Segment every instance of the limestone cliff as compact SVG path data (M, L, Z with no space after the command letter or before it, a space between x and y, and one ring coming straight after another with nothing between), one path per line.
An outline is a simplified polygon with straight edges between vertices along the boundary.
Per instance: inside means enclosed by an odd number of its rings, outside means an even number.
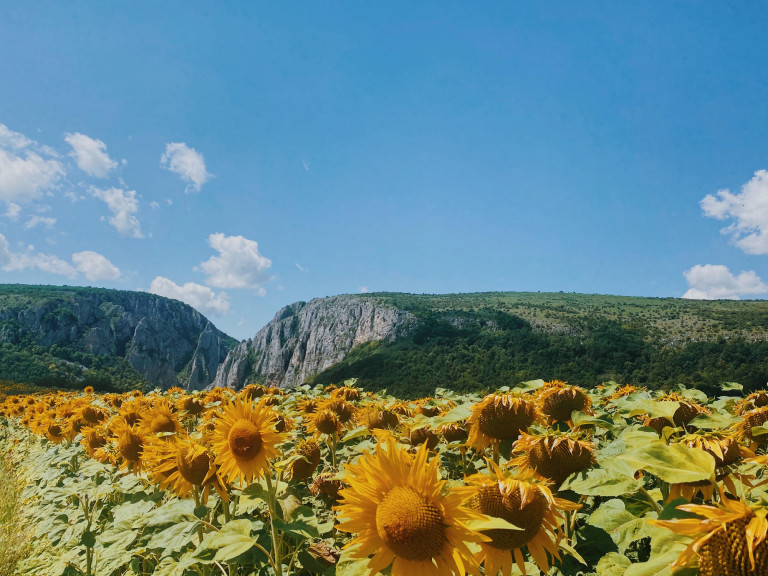
M34 347L38 354L42 349L55 357L70 358L79 353L100 359L123 358L152 385L164 388L180 386L190 389L200 389L211 383L219 366L235 341L220 331L204 316L184 303L148 293L86 288L0 285L0 344L9 344L3 350Z
M355 346L372 341L392 341L409 333L416 325L416 317L411 313L381 304L381 299L359 295L346 295L314 299L307 303L299 302L285 307L251 339L243 342L231 351L219 369L213 385L241 388L249 378L262 381L270 385L290 387L303 383L310 377L341 361Z

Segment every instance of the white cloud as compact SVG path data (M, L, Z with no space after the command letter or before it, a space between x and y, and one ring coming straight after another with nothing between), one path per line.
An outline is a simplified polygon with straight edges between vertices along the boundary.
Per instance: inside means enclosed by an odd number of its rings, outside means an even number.
M295 265L299 271L304 272L308 272L310 271L306 268L297 263L295 263Z
M768 170L758 170L750 181L743 185L739 194L732 194L728 189L718 191L717 196L709 195L701 200L700 204L706 216L722 220L733 219L732 224L722 229L722 233L730 235L733 243L745 252L751 254L768 254Z
M135 190L126 190L114 188L104 189L91 188L90 191L92 195L106 203L109 210L113 213L113 217L109 219L109 223L117 229L120 234L125 237L143 238L140 224L135 215L138 211L138 201Z
M222 315L228 312L230 305L226 293L222 292L217 295L211 288L191 282L187 282L182 286L178 285L169 279L158 275L151 283L149 292L184 302L206 315Z
M89 251L82 251L72 255L72 260L77 270L83 274L87 279L92 281L105 280L118 280L121 276L120 270L115 266L105 257L97 252Z
M689 286L689 290L684 294L682 298L695 299L738 299L742 296L764 294L768 292L768 286L757 275L754 271L742 271L735 277L725 265L714 265L709 264L694 266L683 273Z
M0 234L0 267L6 271L20 271L36 268L43 271L72 277L76 276L76 271L71 265L55 256L39 253L35 251L33 246L29 246L26 252L16 253L10 250L8 242L4 235Z
M65 140L72 148L70 155L74 158L79 168L91 176L99 178L104 178L108 176L109 172L117 167L117 162L111 159L107 153L105 143L98 139L93 139L86 135L79 133L65 134Z
M17 204L10 202L12 203L8 203L6 213L5 211L4 216L12 220L17 220L19 216L21 211L21 207Z
M32 216L27 221L24 225L24 229L28 230L40 225L44 226L50 229L57 221L57 219L52 217Z
M181 177L188 185L186 190L188 193L191 188L199 192L203 184L211 178L211 174L207 172L203 156L193 148L188 147L186 143L175 142L166 144L165 151L161 158L161 167L167 169Z
M50 149L40 145L21 134L10 130L4 125L0 123L0 201L4 201L9 204L14 203L21 203L39 199L49 190L53 188L65 174L65 170L60 162L53 157L55 153Z
M362 293L369 293L370 291L368 287L366 286L360 286L359 288L359 292Z
M255 289L261 295L266 294L263 285L272 278L267 272L271 265L271 260L261 255L258 250L258 243L240 236L226 236L222 233L210 234L208 241L210 246L220 253L200 264L200 268L208 275L208 283L213 286L224 288L246 288Z

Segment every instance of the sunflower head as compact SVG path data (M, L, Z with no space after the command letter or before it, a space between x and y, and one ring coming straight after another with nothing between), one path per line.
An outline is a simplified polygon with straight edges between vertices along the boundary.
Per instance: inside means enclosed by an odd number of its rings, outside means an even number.
M737 439L750 441L755 444L762 445L768 444L768 434L753 436L752 428L761 426L768 421L768 405L743 414L741 421L735 425L735 435Z
M350 386L343 386L336 389L331 392L331 396L334 398L340 398L349 401L358 401L362 396L361 391L357 388Z
M722 492L719 506L692 504L678 506L679 510L697 515L697 518L665 520L648 520L650 524L669 529L679 534L695 537L678 558L674 565L684 565L695 555L700 576L755 576L759 574L768 574L768 542L766 538L768 530L768 509L761 507L754 510L743 501L727 498Z
M509 462L524 470L530 470L542 479L548 480L558 487L573 473L585 470L595 464L594 444L571 436L552 432L541 435L532 435L523 433L513 446L514 458Z
M181 397L177 400L175 405L177 409L191 415L199 415L204 411L205 407L202 401L194 396L185 396L187 395Z
M436 432L428 426L422 426L420 427L416 427L411 429L408 436L409 443L414 447L418 447L425 444L429 450L435 449L439 441L439 438Z
M290 468L292 480L303 480L312 476L319 464L321 457L321 451L319 445L313 440L307 440L297 447L296 454L301 457L292 462Z
M423 445L412 455L392 438L388 437L378 444L375 454L364 452L358 463L346 465L346 478L351 486L341 491L342 501L336 508L340 521L339 530L358 534L348 545L361 545L352 555L361 559L373 555L368 565L371 574L378 573L391 565L391 576L418 574L429 576L464 574L468 568L475 572L475 562L466 543L484 539L466 527L465 522L479 516L463 505L468 497L467 491L443 494L445 482L439 479L438 459L427 462L428 449Z
M516 439L521 431L526 431L531 424L541 418L534 400L512 393L498 394L488 394L481 402L473 406L471 415L466 422L470 428L468 440L468 444L480 450L507 439Z
M310 487L310 491L316 496L322 495L334 500L338 499L340 491L343 489L344 485L342 481L335 479L335 474L331 472L323 472L318 474Z
M344 430L344 426L340 421L336 413L328 408L318 408L315 412L308 414L304 417L304 423L307 433L319 437L323 435L333 436L339 434Z
M350 402L342 398L331 398L323 403L323 407L332 411L337 415L338 419L342 424L346 424L352 421L356 412L355 406Z
M542 412L553 421L559 421L563 422L570 421L572 412L577 411L592 414L591 400L581 387L569 385L565 382L556 380L547 383L538 391L537 398Z
M440 432L448 443L455 442L466 442L468 435L465 425L459 422L454 423L446 424L440 428Z
M222 415L216 420L211 442L221 473L231 481L238 480L248 482L261 477L268 470L270 459L278 455L277 445L284 441L284 436L275 429L276 413L262 401L257 404L241 397L229 403L224 407Z
M750 394L738 402L735 407L735 415L742 415L757 408L768 406L768 391L764 390L760 390Z
M141 433L149 437L153 437L158 434L165 433L181 434L184 431L170 404L167 400L163 399L154 404L143 417L140 423L140 429Z
M371 405L366 408L364 415L364 421L369 430L384 429L394 429L399 425L400 420L397 414L391 410L380 405Z
M504 519L522 530L502 529L487 530L483 533L490 538L490 542L481 542L476 558L480 562L484 562L486 574L497 574L501 571L505 576L509 576L513 559L524 575L525 571L522 549L526 547L539 568L545 573L550 569L549 556L559 558L558 548L562 533L561 527L565 520L563 511L578 509L578 505L554 497L547 485L535 479L530 472L506 472L490 461L491 469L486 473L475 474L466 480L475 490L469 504L476 510L488 516Z

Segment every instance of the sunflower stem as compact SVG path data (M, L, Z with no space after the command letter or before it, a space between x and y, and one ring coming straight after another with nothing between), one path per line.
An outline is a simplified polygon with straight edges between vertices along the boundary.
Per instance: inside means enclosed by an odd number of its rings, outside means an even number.
M273 486L272 479L270 474L266 474L265 478L267 486L268 496L268 505L270 521L270 528L272 544L273 566L277 576L282 576L282 563L281 544L277 529L273 521L277 511L277 495L276 486Z
M656 512L660 515L662 511L662 508L649 492L648 492L644 486L640 486L639 489L647 498L652 504Z
M195 512L199 508L201 504L200 499L200 493L198 485L193 485L193 492L195 504ZM197 529L200 542L202 542L204 536L203 527L202 523L199 523Z

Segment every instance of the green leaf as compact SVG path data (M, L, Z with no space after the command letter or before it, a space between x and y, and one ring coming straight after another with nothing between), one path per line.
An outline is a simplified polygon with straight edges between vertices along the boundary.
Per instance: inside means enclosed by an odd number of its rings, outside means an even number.
M273 518L273 524L284 533L305 538L316 538L320 536L317 527L317 519L314 515L313 511L308 506L300 506L292 511L291 521L287 522L279 518Z
M359 545L343 550L336 567L335 572L336 576L367 576L369 559L367 558L358 559L351 556L355 551L359 549Z
M135 522L134 527L140 528L146 526L151 527L162 526L170 524L176 524L195 519L194 512L195 505L193 500L189 499L178 499L169 502L159 507L142 519Z
M242 555L253 547L255 540L250 536L251 526L251 521L246 519L241 519L228 522L221 529L210 541L209 548L217 550L213 561L225 562Z
M740 384L736 382L726 382L721 385L721 390L724 391L743 391L743 386Z
M613 499L601 504L599 508L588 517L587 523L598 527L608 532L622 555L633 542L650 535L645 529L646 525L643 518L639 518L626 510L624 502L619 499ZM644 518L655 517L654 513L645 516Z
M638 480L611 469L599 468L592 468L572 475L561 485L561 490L571 490L581 495L612 497L620 496L637 492L643 484L642 480Z
M82 533L80 540L80 543L88 548L93 548L96 543L96 536L91 530L87 530Z
M196 519L192 521L184 521L172 525L156 533L152 536L147 544L147 548L152 549L161 549L163 558L164 557L184 549L192 543L193 536L199 524Z
M531 391L536 390L544 386L545 381L541 379L532 380L523 382L514 387L515 390L520 391L527 392Z
M623 576L627 568L631 565L631 561L623 555L615 552L610 552L598 561L596 569L597 576Z
M367 427L363 425L349 431L340 441L345 442L351 440L370 435L370 432Z
M688 447L678 444L668 445L658 439L642 445L632 447L626 452L617 456L605 465L610 467L629 476L634 476L636 471L643 470L656 476L667 483L678 483L695 482L705 480L714 480L715 460L710 454L702 450Z
M465 420L471 416L471 407L474 405L470 403L464 403L466 404L458 405L445 414L431 420L431 425L435 428L445 425Z

